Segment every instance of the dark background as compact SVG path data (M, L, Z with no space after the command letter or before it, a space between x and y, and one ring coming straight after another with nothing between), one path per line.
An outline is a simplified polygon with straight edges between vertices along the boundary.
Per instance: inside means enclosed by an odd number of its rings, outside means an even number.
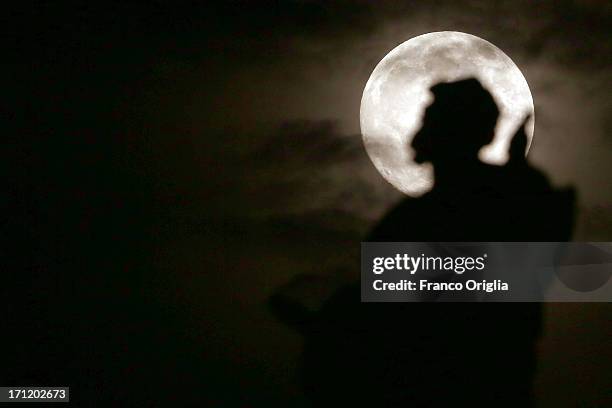
M277 288L303 272L356 278L360 237L401 195L383 180L368 160L359 135L359 108L362 90L374 66L394 46L418 34L441 30L463 31L485 38L504 50L521 69L531 87L536 109L536 130L529 161L547 173L556 186L575 185L580 200L575 240L612 241L612 123L610 118L612 78L612 5L605 1L488 1L388 2L341 1L235 2L211 3L113 2L97 5L87 2L12 3L3 12L4 93L2 112L7 128L5 170L8 187L2 201L5 236L2 333L5 342L2 385L71 385L71 397L81 405L156 400L226 405L305 405L295 376L302 338L273 317L265 302ZM610 304L548 304L536 386L540 406L598 406L611 388Z

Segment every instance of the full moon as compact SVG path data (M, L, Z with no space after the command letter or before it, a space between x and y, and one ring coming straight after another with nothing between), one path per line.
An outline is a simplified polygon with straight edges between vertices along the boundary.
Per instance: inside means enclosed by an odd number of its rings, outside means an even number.
M495 165L503 165L508 159L508 148L512 137L526 116L530 114L531 118L527 125L528 147L532 142L534 127L534 109L532 96L526 80L517 66L504 52L489 42L476 36L460 32L444 31L420 35L402 43L392 50L380 61L371 74L363 92L360 110L360 127L367 153L377 169L385 179L398 189L408 195L417 196L429 190L433 184L432 168L429 164L420 165L414 162L410 142L421 126L424 110L432 101L433 97L429 91L430 87L440 82L449 82L474 77L492 94L500 111L493 141L481 150L479 156L482 161Z

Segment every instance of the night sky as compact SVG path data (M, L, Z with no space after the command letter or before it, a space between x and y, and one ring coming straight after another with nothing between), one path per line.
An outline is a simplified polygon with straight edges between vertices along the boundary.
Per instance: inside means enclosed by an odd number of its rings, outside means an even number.
M359 108L364 85L379 60L402 41L430 31L453 30L478 35L499 47L519 66L529 84L535 104L536 126L529 161L547 174L555 185L576 187L579 203L575 240L612 241L612 34L612 3L604 1L473 1L424 2L350 1L224 2L218 5L151 2L145 7L131 2L13 4L4 11L4 114L9 144L4 164L9 184L4 217L11 248L4 253L8 278L3 294L10 318L3 324L9 355L2 384L70 385L73 398L101 396L103 402L155 400L151 392L163 385L181 387L185 400L227 405L288 403L305 406L295 375L301 338L274 318L265 303L276 289L301 273L353 277L362 236L401 195L378 174L364 150L359 129ZM606 305L555 305L548 305L537 390L542 406L573 406L599 402L610 385L610 307Z

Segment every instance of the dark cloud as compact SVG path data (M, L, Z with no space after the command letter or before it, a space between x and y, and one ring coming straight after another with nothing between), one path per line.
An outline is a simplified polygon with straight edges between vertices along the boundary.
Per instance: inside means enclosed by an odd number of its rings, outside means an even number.
M375 218L389 203L389 199L399 195L385 182L370 163L359 135L341 134L335 121L302 121L284 123L265 137L259 136L263 141L259 146L241 155L236 156L232 162L226 163L225 169L232 175L226 175L227 184L219 186L218 204L229 216L269 216L331 211L340 211L365 220Z
M278 166L279 163L298 163L308 168L314 165L323 166L352 159L363 149L360 135L340 135L336 122L330 121L312 122L302 120L283 124L277 133L264 142L255 154L256 158L261 161L261 165Z

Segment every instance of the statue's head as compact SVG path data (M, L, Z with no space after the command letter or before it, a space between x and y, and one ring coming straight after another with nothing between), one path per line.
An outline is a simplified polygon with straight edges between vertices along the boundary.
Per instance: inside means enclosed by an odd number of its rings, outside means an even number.
M429 88L435 99L425 110L422 126L413 139L411 145L415 153L415 159L416 163L431 162L435 165L437 162L461 159L476 160L479 150L484 146L492 142L499 113L499 109L492 96L481 84L477 79L472 78L454 82L437 84Z

